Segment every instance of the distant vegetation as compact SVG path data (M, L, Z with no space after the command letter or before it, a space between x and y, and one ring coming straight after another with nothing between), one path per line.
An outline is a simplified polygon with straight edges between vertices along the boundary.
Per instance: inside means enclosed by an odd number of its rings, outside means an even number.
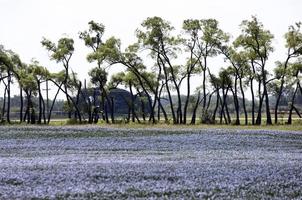
M65 37L60 39L56 43L44 38L41 43L49 53L50 59L55 61L63 70L57 73L50 72L46 66L41 66L38 61L33 60L30 64L23 63L17 54L0 46L0 86L4 88L0 102L2 106L0 114L2 122L12 123L11 117L18 112L18 121L36 124L48 124L52 118L57 116L52 113L58 109L65 111L68 118L76 122L95 123L101 120L107 123L117 123L117 118L122 116L125 122L153 123L163 122L177 124L215 123L226 124L250 124L254 125L280 123L280 118L286 118L286 124L292 124L293 114L300 118L302 88L300 82L302 67L302 40L301 23L292 24L285 35L286 59L275 62L274 70L268 71L267 60L274 49L272 43L274 36L256 17L243 21L240 25L241 34L232 41L229 34L220 29L218 21L214 19L204 19L200 20L190 19L184 20L180 34L176 34L173 26L167 21L159 17L150 17L143 21L140 27L136 30L137 42L128 46L125 50L121 50L121 41L114 37L103 39L105 28L103 24L92 21L88 22L88 29L80 32L79 37L90 50L86 60L96 66L89 71L90 80L89 84L78 79L76 72L71 70L70 64L74 51L74 39ZM213 67L209 63L209 59L222 59L230 65L226 68L221 68L218 74L213 74ZM55 96L51 100L48 96L42 95L42 85L48 87L48 83L52 83L56 88ZM112 67L119 64L125 67L125 71L114 74L109 80L108 73L108 66ZM200 76L200 84L193 93L191 86L191 76ZM20 92L12 102L11 87L18 87ZM57 95L62 92L65 96L65 101L57 101ZM181 93L182 87L186 87L185 94ZM122 86L128 90L115 90ZM150 59L154 62L148 65Z

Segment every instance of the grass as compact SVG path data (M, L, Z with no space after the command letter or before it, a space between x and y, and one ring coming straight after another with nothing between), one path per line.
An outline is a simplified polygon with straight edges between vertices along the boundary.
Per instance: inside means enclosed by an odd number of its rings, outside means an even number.
M132 122L126 123L122 122L118 122L114 124L109 124L105 123L101 120L97 125L104 128L110 127L115 128L150 128L173 129L209 129L213 128L218 129L238 129L261 130L275 130L298 131L302 131L302 124L300 119L296 118L297 119L293 119L293 124L290 125L286 124L278 124L268 125L264 124L260 125L246 125L242 124L240 125L212 124L197 124L193 125L189 124L168 124L163 121L159 123L154 124L150 123L142 123ZM64 120L56 121L55 120L50 122L50 125L54 126L71 125L80 125L78 124L69 124L68 125L67 120Z
M215 124L206 124L190 125L186 125L180 124L182 125L166 124L146 124L131 123L127 124L97 124L101 127L125 128L152 128L173 129L213 129L211 128L218 129L239 129L260 130L277 130L298 131L302 131L302 125L300 124L286 125L285 124L279 125L235 125Z
M125 123L117 120L117 123L113 124L108 124L100 120L96 125L105 128L119 128L134 129L138 128L141 129L148 128L171 129L228 129L238 129L261 130L274 130L297 131L302 131L302 121L298 118L293 118L293 124L290 125L286 124L281 124L266 125L264 121L262 125L250 125L252 124L247 125L241 124L242 125L210 124L197 124L193 125L189 124L177 124L179 125L163 123L164 121L154 124L146 122L147 123L141 123L133 122ZM67 119L63 119L57 120L55 119L50 122L50 124L45 126L64 126L69 125L67 126L78 125L89 125L85 122L81 123L69 123ZM2 125L11 126L20 126L18 125L25 126L29 124L25 123L20 123L16 121L10 124L6 123ZM242 123L245 120L241 120ZM44 126L43 123L41 126Z

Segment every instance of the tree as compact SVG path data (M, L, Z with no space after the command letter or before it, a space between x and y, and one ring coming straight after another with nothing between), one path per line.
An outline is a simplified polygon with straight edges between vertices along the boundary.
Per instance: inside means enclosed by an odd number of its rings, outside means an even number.
M302 94L302 88L300 83L299 74L301 73L302 69L302 60L300 59L298 59L295 63L291 64L290 64L287 75L288 74L289 75L288 80L289 78L288 82L291 82L292 87L294 87L295 88L292 94L291 93L291 98L288 103L289 107L289 114L287 124L291 124L292 122L292 113L294 109L295 109L297 113L301 118L300 114L294 104L295 104L295 100L297 92L300 91L300 94Z
M74 43L73 39L64 37L66 38L63 38L59 39L58 43L56 44L45 38L41 41L42 46L44 46L51 54L50 56L52 60L54 60L58 63L62 62L65 71L64 76L64 78L60 84L56 84L58 87L58 93L60 90L64 92L66 96L67 104L68 102L68 107L71 108L71 102L73 102L68 93L68 82L70 66L69 67L70 60L73 54L74 50ZM68 115L69 118L71 118L71 110L69 110ZM78 105L74 104L72 105L78 110L77 106ZM81 121L81 116L79 116L79 120ZM62 86L64 86L64 89L62 89Z
M180 89L181 83L185 76L179 77L179 73L178 75L176 71L180 71L181 65L172 65L172 61L177 58L177 52L182 41L179 37L171 36L171 32L174 28L170 23L166 21L159 17L150 17L143 21L142 26L142 30L137 29L137 35L141 48L149 50L152 58L156 60L156 64L159 69L159 75L163 71L165 83L166 90L168 94L173 121L174 124L182 123L183 118ZM170 84L175 88L177 96L177 109L175 114L174 106L171 94ZM156 97L155 101L158 99Z
M7 93L7 100L6 119L9 124L10 122L10 113L11 105L10 107L11 95L11 84L13 80L14 75L17 79L19 81L19 76L17 72L18 65L22 65L19 57L17 54L10 50L5 50L3 46L0 46L0 61L1 71L6 73L1 79L5 85L5 94L4 96L5 98ZM22 89L20 84L19 82L20 87L21 106L20 113L20 121L22 121L23 97L22 99ZM4 105L2 114L4 114L5 107L5 103ZM4 82L5 77L7 79L7 83Z
M130 119L130 115L131 117L131 121L134 122L135 122L135 118L140 124L140 120L136 110L138 110L135 104L135 99L137 98L138 94L134 94L134 88L139 84L135 83L137 82L136 77L132 72L128 70L126 73L122 72L116 74L112 76L110 85L111 85L112 88L117 88L119 84L120 85L123 85L130 90L130 99L125 98L124 100L127 102L128 106L128 115L127 120L129 123Z
M106 90L107 74L104 67L102 69L102 65L106 58L109 53L112 57L114 53L114 46L118 41L114 38L110 38L105 42L102 41L102 37L106 28L103 24L94 22L95 21L91 21L87 24L89 25L89 29L85 31L79 33L79 37L83 40L86 46L90 48L93 51L87 55L87 59L89 63L95 62L97 63L97 67L91 70L90 73L91 79L95 85L96 83L100 89L102 99L101 101L102 107L102 111L106 114L102 117L107 123L109 122L107 114L107 109L105 103L105 98L108 104L111 109L111 120L114 124L114 118L112 101L108 98ZM95 77L99 75L101 77Z
M249 124L248 123L248 118L245 100L244 83L244 78L249 76L249 74L251 74L249 65L248 64L248 57L245 51L242 51L238 52L238 48L237 50L234 46L224 45L219 45L219 50L231 64L232 69L233 67L234 85L234 91L233 91L235 109L236 113L236 119L235 124L238 125L240 124L240 118L239 120L240 110L238 96L238 80L239 82L239 86L242 97L242 102L245 118L245 125Z
M97 68L94 68L89 71L89 75L91 78L90 80L92 84L94 84L101 88L102 96L102 110L104 111L105 117L106 122L109 123L108 115L108 111L107 106L108 104L110 106L111 114L111 120L113 124L115 122L114 118L114 114L112 102L109 98L107 93L108 93L106 88L105 86L107 82L107 77L108 75L106 71L102 68L95 67ZM107 105L105 102L104 96L105 97L107 101Z
M189 57L186 65L187 87L187 94L184 107L184 118L183 123L186 124L187 115L187 111L190 100L190 96L191 86L190 79L192 75L197 74L200 72L201 66L198 65L201 54L200 52L195 52L196 50L195 49L198 44L199 40L198 35L201 30L201 28L199 20L195 20L190 19L183 21L183 28L185 31L189 36L189 38L185 40L184 45L186 46L186 50L190 52L190 56ZM196 110L197 110L199 104L196 104L196 106L193 110L193 114L191 123L195 123L196 114ZM198 102L200 99L200 95L198 92L198 98ZM197 56L197 58L194 57Z
M227 42L229 39L228 35L223 32L219 27L218 25L219 25L218 21L214 19L205 19L200 21L201 25L202 33L201 40L198 46L199 49L201 53L203 60L203 61L200 65L202 66L203 76L203 90L204 96L203 109L205 108L206 104L206 72L208 68L208 57L212 57L217 55L218 51L217 50L218 45L222 43Z
M230 67L225 69L222 68L219 73L219 77L221 86L220 85L222 92L222 98L220 116L220 123L222 123L222 118L224 115L225 122L226 124L230 124L231 123L231 119L228 108L227 99L228 94L229 90L232 90L232 87L233 83L231 78L231 74L233 73L231 68ZM227 117L226 119L225 115L226 113Z
M301 22L299 22L294 25L290 26L288 31L285 35L287 51L287 57L284 63L278 62L277 63L277 67L275 71L276 76L280 85L278 90L275 107L275 114L274 112L275 117L275 121L276 125L278 122L278 111L280 100L282 95L285 82L285 78L287 69L291 59L301 56L302 52L302 37L301 26Z
M18 73L20 77L20 83L21 87L24 91L26 95L26 99L27 103L24 118L23 116L23 121L27 121L27 123L32 123L33 125L36 121L36 118L34 102L32 101L32 97L35 96L36 96L38 89L38 85L36 81L35 76L31 67L27 66L18 71Z
M269 31L264 29L263 24L253 15L251 20L244 20L240 25L242 33L236 40L235 44L239 47L243 47L248 53L250 61L253 66L254 73L256 72L255 68L257 67L259 70L259 85L258 89L259 95L259 102L258 113L257 117L256 124L261 124L261 119L262 105L265 97L266 111L266 124L272 124L269 102L269 98L267 89L268 73L266 70L266 63L268 59L269 54L273 51L272 42L273 36ZM260 91L262 85L263 92Z
M37 86L38 96L39 100L38 101L39 113L38 120L38 124L42 123L42 116L43 118L44 124L46 124L45 104L45 102L42 93L41 84L45 82L49 79L50 75L50 72L44 67L40 65L38 61L33 60L31 64L29 65L29 69L30 73L32 73Z
M147 96L149 107L152 108L149 119L153 123L155 123L154 110L158 97L158 90L159 86L158 81L156 83L154 80L154 76L150 75L154 73L149 73L146 71L146 67L143 63L141 58L138 55L138 50L139 48L137 44L129 45L123 53L120 48L121 44L119 39L112 37L105 42L102 48L99 48L98 54L101 55L104 59L111 67L116 64L120 64L124 66L136 76L139 86L143 91L143 93ZM154 94L154 102L152 103L150 92ZM157 80L159 80L161 76L157 76Z

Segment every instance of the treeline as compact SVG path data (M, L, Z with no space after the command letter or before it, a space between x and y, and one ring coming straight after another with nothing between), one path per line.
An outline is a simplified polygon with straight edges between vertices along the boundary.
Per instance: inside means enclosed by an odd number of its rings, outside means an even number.
M291 124L294 112L301 118L299 108L296 104L298 93L302 94L300 80L302 65L302 35L300 22L290 26L284 36L285 40L286 56L284 60L276 61L273 70L268 70L267 61L274 49L272 43L274 36L256 17L243 21L240 25L241 34L232 41L229 34L220 29L218 21L214 19L184 19L181 34L175 34L175 29L169 22L159 17L150 17L143 21L140 27L136 31L137 42L128 46L125 50L121 50L121 41L115 37L111 37L105 40L103 36L105 29L103 24L90 21L87 30L79 32L79 38L91 52L87 56L87 61L96 65L89 72L90 84L79 80L76 73L70 69L70 64L74 51L74 39L65 37L55 43L45 38L41 42L42 46L49 52L50 59L55 61L64 69L57 73L52 73L35 61L29 64L22 62L17 54L0 46L0 80L3 88L2 121L10 122L11 98L11 85L18 86L20 93L20 122L25 121L29 123L49 123L53 109L59 93L63 93L66 99L65 108L68 113L68 118L91 123L98 121L98 116L107 123L115 123L114 109L116 105L114 96L110 95L111 90L120 86L127 88L131 95L127 101L129 110L128 120L140 122L144 120L150 123L157 123L162 117L167 124L170 120L174 124L195 124L199 118L202 123L248 124L259 125L264 122L268 124L278 123L280 107L280 102L286 100L288 108L287 124ZM55 95L47 111L45 98L42 94L41 85L50 82L57 87ZM213 67L209 63L209 59L215 58L220 59L221 55L229 66L225 68L220 68L219 73L213 73ZM125 71L114 74L109 80L107 69L116 65L121 65L125 67ZM192 76L200 76L200 85L193 94L191 80ZM141 106L148 106L148 112L138 111L135 101L142 102ZM247 109L247 96L251 97L251 109ZM234 109L234 117L230 111L230 98ZM33 97L39 98L36 106L32 101ZM186 87L186 94L181 94L181 87ZM163 100L168 101L168 106L162 106ZM275 100L273 105L269 102L272 96ZM95 95L97 88L99 95ZM191 112L187 111L191 105ZM150 59L152 63L149 67Z

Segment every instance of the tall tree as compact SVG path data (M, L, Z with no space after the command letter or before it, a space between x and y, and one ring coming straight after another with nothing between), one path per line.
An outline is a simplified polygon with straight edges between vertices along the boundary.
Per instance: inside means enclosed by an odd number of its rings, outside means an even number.
M301 22L299 22L294 25L290 26L288 31L285 35L287 51L287 57L284 63L279 62L277 63L276 74L279 81L278 81L280 85L279 88L276 100L275 109L275 114L274 112L275 118L275 122L277 125L278 121L278 110L281 97L283 92L285 81L286 72L288 68L290 61L294 58L301 56L302 52L302 41Z
M58 63L62 63L65 71L64 78L61 83L58 87L58 91L62 90L66 95L66 99L68 104L69 109L68 116L70 118L72 117L71 112L71 110L72 106L77 107L77 105L71 105L72 100L69 96L68 91L68 81L70 69L69 63L72 56L74 52L74 43L73 39L65 37L60 39L59 40L57 44L56 44L45 38L41 41L42 46L43 46L51 53L50 55L51 59L56 61ZM62 85L64 88L62 89ZM81 117L80 120L81 122Z
M143 21L141 30L137 29L137 36L139 40L139 43L143 49L149 50L151 56L156 62L159 71L163 71L165 82L166 90L168 94L173 121L173 124L182 123L183 119L182 106L181 101L180 86L182 81L184 77L179 78L179 74L177 74L181 67L180 65L173 65L172 63L177 57L176 53L182 40L178 37L172 36L171 33L174 28L170 23L166 21L159 17L150 17ZM175 115L174 104L172 99L171 90L171 86L175 88L177 96L177 106L176 113Z
M38 105L39 109L38 124L41 124L42 122L42 117L45 125L46 123L45 104L44 98L43 98L41 85L49 79L50 74L48 70L44 67L40 65L38 61L34 61L34 59L31 64L29 66L30 73L32 73L35 81L36 81L38 96Z
M300 91L300 95L302 95L302 88L300 82L300 76L302 69L302 59L298 59L297 61L291 64L290 65L288 70L287 75L289 75L287 82L291 85L292 89L291 96L289 100L288 99L289 110L289 114L287 124L292 124L292 113L294 109L295 109L298 115L300 116L300 114L296 107L295 106L295 101L297 94L298 91Z
M192 75L197 74L200 72L201 66L199 66L199 62L198 62L201 57L201 53L200 52L196 52L196 46L198 45L199 41L198 35L201 30L201 28L199 20L195 20L189 19L183 22L183 28L185 31L189 36L190 37L185 40L184 45L186 46L186 50L190 53L186 66L187 86L187 93L184 108L184 116L183 123L186 124L187 120L187 111L190 100L191 90L191 84L190 80ZM199 104L196 104L196 109L194 109L193 116L193 121L195 124L196 112L197 108ZM198 102L200 98L200 95L198 95Z
M259 68L260 75L259 80L259 90L258 88L259 96L259 102L258 113L257 117L256 124L261 124L261 120L262 120L261 116L263 101L265 97L266 111L266 124L272 124L270 109L268 92L267 89L268 77L268 73L266 69L266 63L268 59L269 54L273 51L272 42L273 36L270 31L265 29L262 23L253 15L251 20L244 20L241 24L241 28L242 34L238 37L236 42L237 46L241 46L250 53L252 64ZM263 91L264 92L260 93L260 91L262 85Z
M104 42L102 40L103 35L105 31L105 27L103 24L92 21L88 23L89 26L88 30L83 31L79 33L79 37L83 40L86 46L90 48L93 51L87 55L87 59L89 63L96 62L97 66L90 71L91 80L95 82L92 83L96 84L97 83L101 93L101 102L102 106L101 106L103 113L105 113L103 119L105 119L107 123L109 122L107 114L107 111L105 111L107 104L110 108L110 110L113 111L113 106L110 99L108 98L106 89L107 75L106 69L102 65L106 58L107 54L113 54L115 51L110 51L110 47L112 49L116 43L115 39L111 38ZM111 119L112 123L114 123L114 116L111 111ZM101 77L95 77L99 75Z

